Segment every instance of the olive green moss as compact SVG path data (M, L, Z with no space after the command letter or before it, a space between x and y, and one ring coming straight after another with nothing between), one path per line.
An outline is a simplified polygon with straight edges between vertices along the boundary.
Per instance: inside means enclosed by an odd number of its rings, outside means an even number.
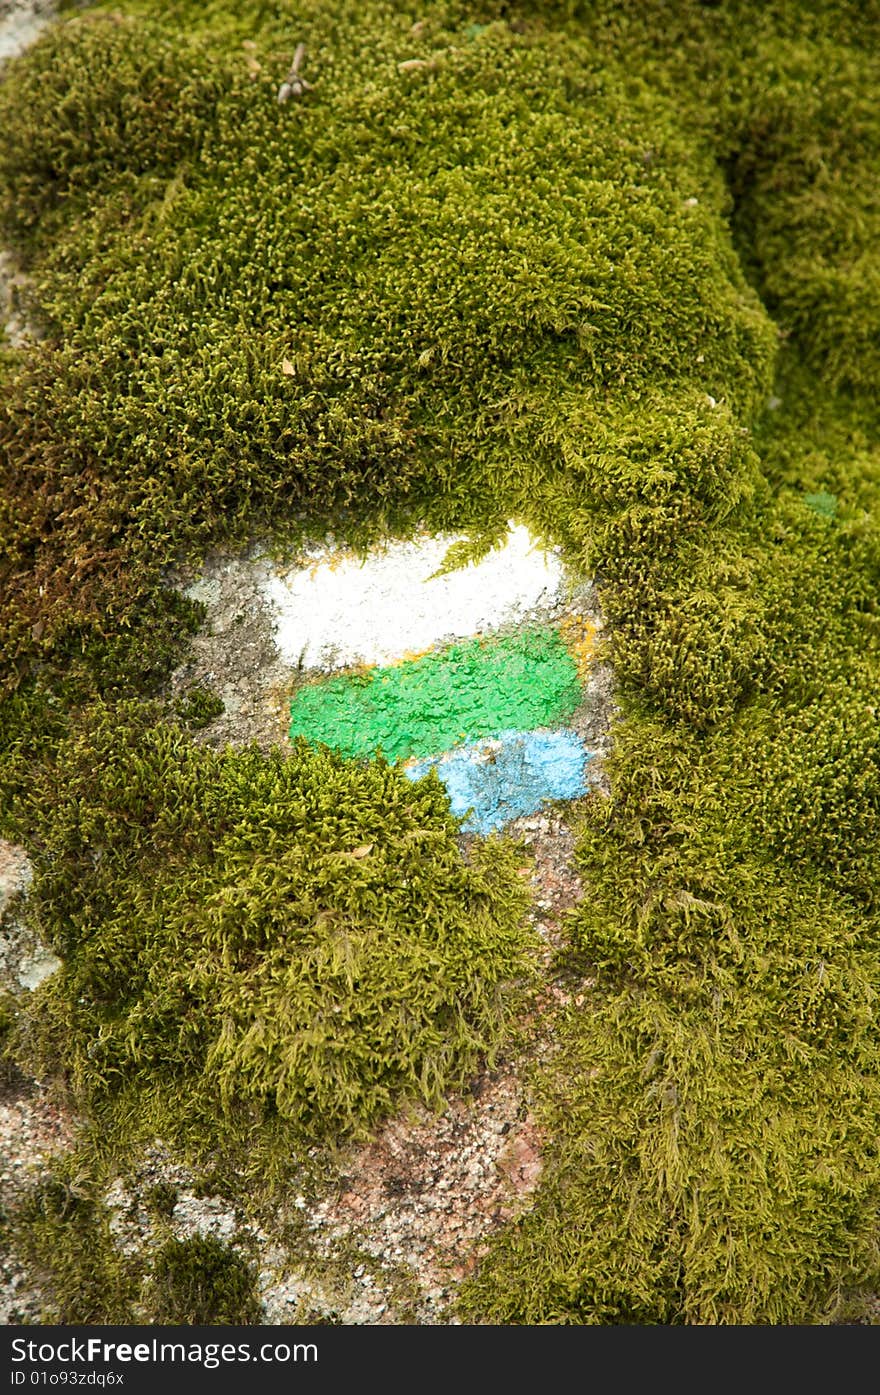
M74 1168L64 1162L28 1196L19 1214L12 1218L11 1234L14 1247L33 1266L48 1300L48 1310L40 1315L40 1320L69 1324L103 1323L123 1324L131 1321L140 1281L137 1261L122 1255L116 1247L109 1226L109 1213L94 1196L93 1188Z
M179 1239L160 1228L168 1213L168 1184L161 1184L152 1190L160 1194L153 1209L160 1224L153 1243L139 1252L120 1249L112 1229L110 1212L97 1197L95 1181L82 1154L75 1153L55 1165L50 1175L35 1187L6 1222L11 1249L30 1262L39 1279L46 1306L38 1319L42 1322L77 1324L251 1325L262 1321L254 1267L243 1255L211 1235Z
M261 1309L256 1297L254 1268L216 1238L197 1236L187 1240L171 1239L160 1249L154 1260L151 1278L151 1317L156 1323L179 1325L249 1325L261 1322Z
M112 614L102 617L96 628L86 625L72 627L46 660L35 663L32 670L0 703L0 785L5 795L0 807L0 832L9 836L9 819L16 795L30 784L32 763L47 756L69 732L73 715L96 699L107 704L130 700L155 692L187 654L189 641L204 617L204 607L175 591L164 588L145 599L143 606L121 624ZM174 704L174 716L191 729L197 729L217 715L223 706L217 694L194 688ZM0 673L15 683L10 670Z
M203 751L142 696L158 686L177 652L162 570L181 557L266 532L282 545L329 527L355 539L422 520L489 538L509 516L522 517L600 580L621 700L610 800L589 800L577 853L587 894L570 921L569 968L596 979L595 991L564 1016L540 1086L549 1149L534 1208L504 1231L461 1299L467 1321L819 1323L855 1313L878 1284L878 936L880 464L877 409L880 222L876 4L671 0L422 5L417 33L405 6L308 2L298 8L148 3L72 17L14 65L0 92L0 222L31 270L42 344L2 360L0 631L8 699L3 714L2 823L37 859L33 922L66 959L22 1039L32 1061L61 1061L76 1097L114 1138L161 1130L223 1151L230 1135L325 1137L368 1125L406 1093L436 1099L501 1031L501 984L522 971L513 853L493 843L463 862L441 788L299 746L290 758ZM275 96L297 40L307 43L305 98L279 106Z
M188 690L175 704L175 714L180 723L191 730L201 730L210 725L213 720L224 712L225 706L221 697L212 690L196 687Z
M390 6L344 7L318 2L300 20L315 89L304 102L277 104L278 76L289 62L290 21L260 22L261 9L237 14L241 37L201 21L191 36L162 5L138 18L86 12L54 28L21 59L0 93L0 123L14 134L0 153L0 227L27 256L46 340L13 371L0 424L0 450L12 467L4 528L7 656L20 674L51 652L72 623L98 623L107 610L137 613L163 559L269 526L289 535L353 513L402 524L426 511L438 522L469 522L485 531L531 502L614 397L642 399L646 380L672 395L693 388L751 411L764 396L773 329L744 280L719 211L726 197L719 173L692 155L668 105L635 77L600 64L563 33L517 34L500 21L471 34L462 11L440 7L417 38L410 17ZM708 188L705 208L685 207L684 170Z
M153 1215L168 1220L172 1215L178 1199L178 1190L171 1183L161 1182L150 1186L145 1192L143 1198L147 1211Z
M19 1014L16 1002L11 993L0 990L0 1098L20 1084L23 1079L16 1063L16 1049L17 1027Z
M264 1117L285 1121L295 1137L331 1139L362 1128L408 1096L434 1104L496 1046L506 1015L504 985L526 973L528 938L520 925L525 902L515 849L499 842L484 844L466 864L455 843L456 824L437 778L414 785L382 761L362 766L300 743L289 757L194 747L180 728L153 722L142 707L117 708L90 714L88 730L73 736L36 778L18 813L34 857L35 882L28 906L32 923L64 959L64 968L36 994L28 1048L40 1071L62 1066L77 1101L109 1116L139 1110L138 1131L217 1139L256 1128Z
M555 1127L548 1180L534 1212L508 1237L467 1297L468 1312L503 1322L791 1323L828 1319L878 1274L876 1127L880 1098L876 1061L876 1015L880 952L875 921L813 861L795 869L765 850L747 813L758 783L737 752L753 736L747 721L735 736L708 742L647 722L622 734L613 765L615 804L592 802L580 842L582 866L590 891L572 927L575 946L600 977L598 998L563 1022L557 1080L565 1082L565 1103L547 1083L545 1107L555 1123L563 1106L568 1123Z
M868 103L873 62L843 41L837 19L793 7L595 6L593 35L677 92L696 133L709 137L731 181L734 232L748 272L783 331L773 399L744 442L731 498L743 501L726 528L690 532L695 489L689 485L677 521L667 499L632 501L599 536L597 555L630 689L629 720L618 732L610 802L591 800L578 849L589 893L571 923L573 952L600 979L597 1000L562 1024L562 1056L545 1086L545 1116L553 1141L538 1205L503 1240L465 1295L462 1312L472 1320L511 1322L803 1323L865 1315L879 1280L876 1021L878 1004L877 819L880 808L877 613L878 551L876 409L869 393L879 324L871 287L877 271L875 144L880 126ZM668 463L669 448L661 437L641 471L642 489ZM835 185L836 230L815 180ZM658 56L656 38L663 21L670 40Z

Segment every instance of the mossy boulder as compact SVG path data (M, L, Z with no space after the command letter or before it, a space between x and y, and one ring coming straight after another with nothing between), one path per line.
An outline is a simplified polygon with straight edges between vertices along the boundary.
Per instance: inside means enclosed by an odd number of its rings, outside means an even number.
M104 1123L137 1117L212 1145L225 1127L326 1137L365 1127L407 1093L434 1100L499 1039L506 981L522 974L521 900L512 851L491 843L464 860L441 788L300 746L290 758L197 749L166 711L144 709L198 618L161 586L166 566L265 532L280 546L329 527L354 540L421 522L492 536L509 516L522 517L597 576L610 626L621 710L609 803L591 802L578 841L586 894L569 925L573 968L597 981L593 997L560 1024L560 1052L545 1063L543 1120L551 1142L535 1208L505 1231L462 1300L469 1319L510 1322L822 1322L857 1313L879 1284L877 1219L877 732L880 461L875 393L878 339L876 5L632 0L530 5L427 4L418 22L396 5L308 2L291 18L262 6L132 4L123 18L77 14L12 67L0 95L0 121L13 137L0 163L3 229L27 258L43 343L2 360L2 658L2 826L31 849L38 873L31 913L67 963L37 997L36 1059L61 1059L77 1098ZM277 88L301 40L311 89L279 105Z

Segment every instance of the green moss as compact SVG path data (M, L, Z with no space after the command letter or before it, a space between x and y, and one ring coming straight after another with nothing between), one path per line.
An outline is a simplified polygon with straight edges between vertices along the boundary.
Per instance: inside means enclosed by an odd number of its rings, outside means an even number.
M748 741L746 729L707 742L647 724L622 735L614 763L615 804L593 800L579 846L588 893L572 927L575 945L603 986L588 1010L570 1011L561 1030L561 1054L543 1103L553 1139L545 1187L536 1209L508 1235L467 1295L466 1314L495 1322L800 1323L833 1320L845 1295L870 1292L880 1279L876 1210L879 1185L873 1120L880 1105L874 1034L878 978L877 924L836 888L818 858L789 868L768 853L750 815L761 778L737 753Z
M44 657L31 663L27 678L7 670L11 691L0 698L0 834L13 840L26 836L26 828L15 821L18 797L28 791L34 763L48 758L69 733L74 716L95 701L114 703L157 692L186 654L188 643L204 615L204 607L177 593L165 589L141 598L131 614L124 611L120 618L111 613L102 617L96 628L86 622L70 628L62 639L49 643ZM216 715L218 698L197 690L183 699L174 714L197 725L209 714Z
M154 1260L151 1284L151 1317L155 1323L180 1325L249 1325L261 1322L261 1310L256 1297L254 1270L240 1256L212 1236L198 1237L186 1240L169 1240L159 1251Z
M20 1074L15 1062L18 1012L17 1006L13 997L9 992L3 990L0 994L0 1097L11 1087L15 1086L20 1081Z
M163 1219L169 1219L172 1215L178 1199L177 1189L171 1184L166 1182L160 1182L150 1187L144 1194L144 1203L148 1211Z
M0 717L3 826L36 856L34 922L65 957L65 971L38 993L37 1059L62 1062L77 1099L115 1140L163 1128L225 1158L228 1140L255 1129L254 1176L275 1141L363 1129L407 1093L435 1100L502 1030L501 984L523 966L512 853L495 843L463 862L440 787L298 747L291 758L199 751L174 725L129 705L159 684L187 630L160 598L163 568L182 557L266 531L280 544L333 526L342 537L427 524L468 527L479 540L520 515L600 579L622 703L609 803L592 802L578 845L586 896L570 925L574 967L598 979L595 997L560 1025L560 1052L543 1068L543 1115L551 1145L535 1209L505 1232L463 1298L469 1319L508 1322L810 1322L831 1320L877 1282L876 1048L879 749L877 727L880 455L873 388L878 376L876 5L628 0L522 6L426 4L420 31L397 5L308 2L291 19L264 6L137 4L122 19L80 14L14 64L0 96L9 149L0 158L0 205L6 233L27 255L44 343L3 361L0 607L8 700ZM313 86L303 101L278 105L277 86L301 37Z
M213 720L224 712L225 706L220 695L208 689L197 687L191 689L175 703L175 714L180 723L191 730L200 730L209 725Z
M740 448L739 511L708 532L691 487L676 516L663 498L620 510L601 536L598 556L630 698L612 765L612 800L593 801L578 845L587 894L570 927L580 963L600 976L597 1000L563 1024L561 1057L545 1084L545 1123L553 1142L538 1205L503 1238L463 1300L467 1318L498 1322L800 1323L834 1321L861 1311L880 1281L875 1130L878 1078L873 1026L877 1003L876 828L880 756L875 701L878 680L876 483L878 462L874 403L864 396L877 320L871 298L872 224L860 211L877 187L869 153L879 127L862 96L872 66L800 6L724 6L703 17L696 6L599 6L602 40L648 64L664 85L677 82L697 130L708 131L733 178L736 233L748 267L786 332L773 405ZM804 191L818 168L835 170L837 247L832 251L827 206ZM656 479L666 453L662 439L641 472L645 484ZM658 63L656 36L660 12L673 24ZM850 272L866 292L859 302L842 286Z
M836 496L825 491L820 491L816 493L809 493L805 495L804 502L816 512L824 517L833 518L836 512L837 504Z
M133 1304L137 1296L139 1281L136 1261L124 1258L114 1246L107 1210L94 1198L88 1178L76 1172L77 1154L73 1155L31 1193L11 1225L12 1242L49 1290L50 1309L42 1316L45 1321L66 1324L124 1324L133 1320Z
M49 1177L39 1183L12 1212L5 1223L10 1251L28 1262L40 1281L47 1305L40 1321L67 1324L257 1324L262 1318L253 1266L238 1252L210 1236L178 1240L162 1231L173 1208L177 1193L165 1183L152 1187L143 1198L160 1225L153 1238L139 1250L129 1245L123 1250L114 1234L109 1209L99 1200L100 1188L93 1158L80 1149L55 1164Z
M429 517L492 532L512 509L531 517L545 481L561 479L609 397L640 400L646 380L668 394L690 385L746 408L763 397L773 331L740 271L718 209L725 203L723 184L707 160L693 156L668 104L615 66L601 65L575 36L495 22L467 40L456 7L438 7L423 38L392 8L347 10L315 2L301 16L315 86L305 102L278 105L278 29L254 17L250 51L202 17L198 37L180 43L177 12L156 6L151 20L78 15L18 60L0 98L0 121L17 135L0 173L6 235L29 246L37 306L49 334L12 380L0 428L0 449L13 464L6 579L7 640L19 668L56 642L75 616L90 624L109 605L136 611L140 588L153 586L157 562L268 526L287 534L369 514L375 526ZM81 110L107 112L85 145L74 137ZM684 206L696 171L709 186L704 210ZM41 74L61 64L68 92L61 105ZM422 55L427 68L401 71L399 64Z
M30 829L36 877L29 905L33 924L64 958L64 969L37 996L32 1050L41 1069L63 1067L78 1101L109 1116L127 1118L139 1096L140 1128L207 1140L247 1131L275 1116L304 1137L332 1137L364 1127L408 1095L434 1104L496 1046L507 1013L504 985L526 973L528 939L520 924L525 903L515 850L501 842L485 844L466 865L455 845L456 824L439 780L412 784L385 764L357 765L300 744L289 757L263 757L256 749L218 753L193 746L178 728L152 724L148 711L118 708L90 716L90 726L63 746L19 816Z
M157 27L116 13L76 17L53 29L40 41L41 62L23 64L18 92L22 105L17 121L19 140L5 143L0 160L5 198L0 207L0 218L26 246L59 226L87 206L97 187L124 171L137 175L151 170L172 175L184 157L197 158L205 121L221 91L206 55L194 45L185 52ZM45 102L44 64L49 66L61 100ZM14 185L14 204L8 197Z

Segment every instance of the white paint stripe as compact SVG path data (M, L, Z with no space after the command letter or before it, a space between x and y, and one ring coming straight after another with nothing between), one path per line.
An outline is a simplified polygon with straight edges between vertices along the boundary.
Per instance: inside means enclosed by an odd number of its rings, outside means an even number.
M439 577L434 576L457 537L448 535L394 543L370 551L365 560L325 548L315 554L309 566L268 578L263 591L276 617L276 644L286 662L326 671L361 664L386 664L455 639L522 622L529 614L548 611L561 600L564 570L557 554L540 549L523 526L512 526L505 543L478 562Z

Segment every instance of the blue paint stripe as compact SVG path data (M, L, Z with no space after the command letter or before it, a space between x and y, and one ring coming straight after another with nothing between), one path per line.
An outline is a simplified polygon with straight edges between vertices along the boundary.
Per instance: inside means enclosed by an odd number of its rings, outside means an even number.
M411 780L420 779L434 767L449 793L452 811L459 816L467 815L463 829L486 834L515 818L534 813L547 801L575 798L587 792L586 765L591 756L575 732L561 729L540 731L502 731L496 738L466 744L441 755L409 764L404 771Z

